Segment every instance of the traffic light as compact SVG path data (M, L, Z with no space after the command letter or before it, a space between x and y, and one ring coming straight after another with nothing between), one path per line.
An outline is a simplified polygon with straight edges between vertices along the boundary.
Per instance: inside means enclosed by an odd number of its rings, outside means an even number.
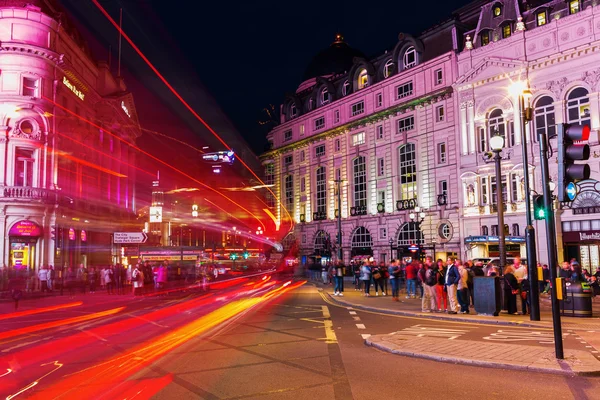
M249 255L249 254L246 250L243 254L243 258L246 259L248 259Z
M588 144L584 143L573 143L577 141L581 142L589 140L590 130L589 125L571 124L557 124L558 152L558 193L557 197L559 202L571 201L574 199L567 196L567 186L573 186L576 181L588 179L590 176L590 168L588 164L575 164L576 160L583 161L588 160L590 155L590 149Z
M534 219L539 220L544 220L546 217L546 212L544 203L544 199L543 195L533 195Z

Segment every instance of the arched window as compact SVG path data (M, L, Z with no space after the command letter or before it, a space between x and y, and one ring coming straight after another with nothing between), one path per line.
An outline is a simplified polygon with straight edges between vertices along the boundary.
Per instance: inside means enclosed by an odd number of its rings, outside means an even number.
M411 47L408 47L404 53L403 58L403 65L404 69L412 68L413 67L417 65L417 54L415 49L412 45Z
M358 227L354 232L352 236L351 246L354 250L354 248L371 248L373 244L372 237L368 229L364 227Z
M291 213L293 209L294 203L293 177L293 176L289 175L285 177L285 184L284 190L285 188L285 205L287 210Z
M490 42L491 30L487 29L480 31L479 33L481 44L481 46L485 46L489 44Z
M316 211L319 213L326 213L326 172L325 167L321 166L316 171Z
M289 114L290 118L295 118L297 115L297 110L296 105L295 103L291 103L290 108Z
M590 103L587 89L580 87L576 87L567 96L567 123L590 124Z
M555 121L555 116L553 100L550 96L543 96L537 100L534 107L535 127L537 134L544 133L549 138L554 136L556 132ZM537 136L533 140L537 140Z
M349 94L350 94L351 89L350 88L350 83L347 79L343 84L342 89L342 95L345 96Z
M417 180L416 157L415 144L409 143L399 148L399 165L401 189L401 195L400 193L401 200L408 200L417 198Z
M512 32L512 25L509 21L508 23L505 23L502 27L502 36L503 38L507 38L511 36Z
M383 72L384 78L386 78L390 77L393 71L394 63L392 59L388 59L390 60L387 60L384 66Z
M502 15L502 6L499 4L495 4L492 9L492 13L494 18L499 17Z
M412 244L421 244L423 241L423 235L419 228L418 223L414 222L408 222L403 225L399 233L397 243L398 246L409 246Z
M327 242L327 234L324 230L319 230L315 235L314 243L314 247L315 253L319 253L320 251L325 250Z
M488 118L488 128L489 136L492 137L498 135L502 136L505 142L505 146L509 145L507 141L505 122L502 110L500 109L495 109L489 113Z
M488 236L489 234L488 226L484 225L481 228L481 232L482 236Z
M361 69L358 75L358 79L357 86L359 90L364 88L368 86L369 84L368 75L366 69L362 68L364 69Z
M520 236L520 233L519 224L513 224L512 227L512 235L515 236Z
M354 207L366 207L367 203L367 191L366 168L366 160L364 156L360 156L353 160L353 185Z
M321 89L320 95L321 105L325 105L329 103L330 101L330 94L327 88L328 87L325 87Z

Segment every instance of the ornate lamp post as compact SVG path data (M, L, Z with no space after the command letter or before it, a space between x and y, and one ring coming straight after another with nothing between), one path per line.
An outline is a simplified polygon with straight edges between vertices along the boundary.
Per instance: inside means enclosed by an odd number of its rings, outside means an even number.
M423 235L421 229L422 222L423 222L426 215L421 209L418 205L414 210L414 212L409 213L409 220L416 225L418 237L416 243L419 247L418 254L418 258L420 261L421 253L421 247L423 243Z

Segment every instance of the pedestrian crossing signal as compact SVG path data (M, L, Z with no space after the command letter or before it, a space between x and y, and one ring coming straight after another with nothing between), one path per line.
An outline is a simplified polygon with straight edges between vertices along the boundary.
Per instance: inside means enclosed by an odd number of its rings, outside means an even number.
M534 213L534 218L537 220L544 220L546 217L546 212L545 208L544 199L542 195L534 195L533 197Z

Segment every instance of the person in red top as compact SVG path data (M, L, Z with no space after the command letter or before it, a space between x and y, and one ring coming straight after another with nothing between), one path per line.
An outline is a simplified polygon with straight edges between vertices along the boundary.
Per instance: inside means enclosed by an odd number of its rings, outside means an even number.
M408 264L405 271L406 275L407 285L407 294L406 298L415 298L416 296L417 273L419 269L419 263L414 259L410 264Z

